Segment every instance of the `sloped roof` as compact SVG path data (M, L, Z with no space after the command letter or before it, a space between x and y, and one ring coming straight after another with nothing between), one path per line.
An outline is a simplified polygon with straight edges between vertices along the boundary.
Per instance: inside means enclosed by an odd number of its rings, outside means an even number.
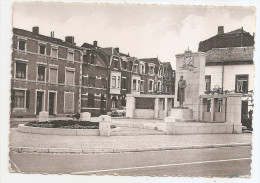
M225 62L253 62L253 54L254 48L252 47L232 47L228 48L213 48L213 49L208 51L206 57L206 64L209 63L222 63L222 61Z
M250 33L245 31L241 28L234 30L223 34L226 35L230 35L243 33L246 34L250 34Z
M30 31L29 31L22 29L17 28L13 28L13 33L16 34L23 36L28 37L35 39L37 39L43 41L49 42L55 44L63 45L64 46L73 48L78 49L83 49L78 46L68 43L60 39L47 36L39 34L34 34Z
M162 62L162 65L165 66L170 66L171 70L172 68L171 63L169 62Z
M148 63L152 63L158 65L161 63L158 59L159 58L141 58L143 59L138 59L140 60Z

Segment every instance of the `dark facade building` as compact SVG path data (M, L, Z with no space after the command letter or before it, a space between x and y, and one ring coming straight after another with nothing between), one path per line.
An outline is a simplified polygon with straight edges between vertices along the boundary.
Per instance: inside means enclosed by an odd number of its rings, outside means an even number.
M54 32L52 32L50 37L39 34L39 27L33 27L32 32L25 30L14 28L13 31L13 50L12 59L11 102L11 117L30 117L38 115L42 111L48 111L50 115L66 115L81 111L80 96L82 59L83 53L81 48L76 46L74 42L74 37L70 36L65 37L65 41L60 39L54 38Z
M198 51L205 52L206 52L214 48L218 48L237 47L244 47L253 46L254 44L254 36L253 36L249 33L243 30L243 27L227 33L224 33L224 26L219 26L218 29L218 34L206 40L200 42L199 45Z

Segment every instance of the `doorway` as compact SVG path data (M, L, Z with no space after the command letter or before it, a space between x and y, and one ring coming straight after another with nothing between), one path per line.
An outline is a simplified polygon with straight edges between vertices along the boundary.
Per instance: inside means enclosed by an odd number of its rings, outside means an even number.
M49 111L49 115L53 115L57 113L56 110L57 109L56 106L56 92L49 92L49 101L48 99L49 103L48 102L49 105L48 107Z
M37 91L36 106L36 115L39 115L39 111L40 112L44 110L44 91Z

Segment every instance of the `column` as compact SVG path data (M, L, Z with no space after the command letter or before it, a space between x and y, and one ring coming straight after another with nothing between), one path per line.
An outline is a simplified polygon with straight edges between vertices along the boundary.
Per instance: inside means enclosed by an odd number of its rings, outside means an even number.
M168 113L167 104L168 100L169 99L165 98L165 104L164 102L165 108L164 106L165 112L165 117L167 117L167 111Z
M214 121L215 105L214 101L215 103L215 101L213 97L211 99L211 114L210 121Z
M154 118L157 119L158 119L159 115L158 117L159 113L158 115L159 111L159 98L155 98L154 103Z

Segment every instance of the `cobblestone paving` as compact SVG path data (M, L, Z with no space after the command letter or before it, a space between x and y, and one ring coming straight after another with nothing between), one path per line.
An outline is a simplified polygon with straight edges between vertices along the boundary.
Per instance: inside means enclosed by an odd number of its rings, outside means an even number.
M11 129L10 141L10 145L14 147L24 147L47 148L110 148L131 148L154 147L179 146L194 145L226 144L235 143L252 143L252 134L214 134L192 135L155 135L133 136L113 136L109 137L95 136L69 136L49 135L45 135L24 133L18 132L16 128Z

